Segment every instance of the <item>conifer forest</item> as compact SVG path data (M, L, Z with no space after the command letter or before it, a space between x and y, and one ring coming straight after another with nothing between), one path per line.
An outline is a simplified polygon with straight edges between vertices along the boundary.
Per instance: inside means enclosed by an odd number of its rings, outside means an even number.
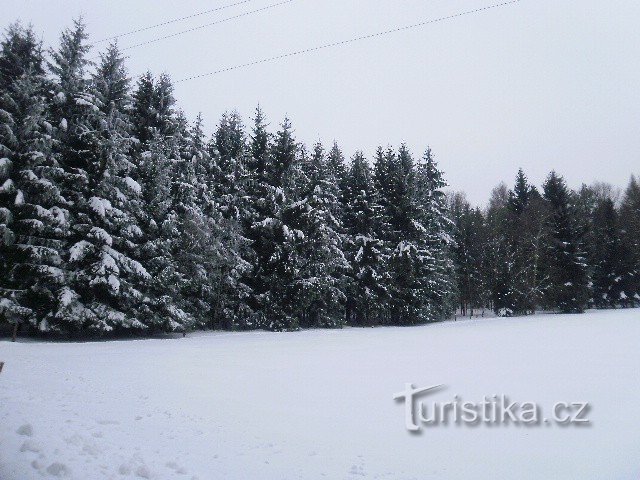
M530 314L538 310L578 314L589 308L626 308L640 305L640 186L635 176L622 188L599 182L572 190L559 170L550 172L543 185L533 185L522 170L513 173L513 185L498 184L485 207L470 205L463 193L450 190L445 177L446 159L437 157L437 145L415 153L405 145L387 147L384 138L372 159L359 152L343 152L337 143L305 145L298 141L290 119L274 122L258 107L248 120L232 110L222 115L214 132L204 131L202 118L187 119L174 99L172 81L167 74L132 77L115 42L93 59L84 23L76 21L52 48L42 44L32 28L15 22L5 30L0 50L0 323L25 335L139 335L204 329L281 331L350 326L413 325L491 312L504 317Z

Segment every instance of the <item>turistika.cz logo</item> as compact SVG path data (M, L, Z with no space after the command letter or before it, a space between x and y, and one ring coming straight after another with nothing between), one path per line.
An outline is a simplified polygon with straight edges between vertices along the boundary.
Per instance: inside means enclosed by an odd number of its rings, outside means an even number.
M554 425L569 426L569 425L584 426L589 425L590 421L588 417L591 407L588 402L557 402L552 406L550 419L544 416L542 407L535 402L523 402L511 401L505 394L486 396L479 402L465 401L459 395L455 395L451 401L445 402L425 402L419 399L447 388L443 385L439 385L421 388L416 388L413 384L407 383L404 391L396 393L392 397L397 401L405 403L405 423L406 429L412 432L418 432L423 427L454 425L465 425L469 426L486 425L502 425L519 424L527 426Z

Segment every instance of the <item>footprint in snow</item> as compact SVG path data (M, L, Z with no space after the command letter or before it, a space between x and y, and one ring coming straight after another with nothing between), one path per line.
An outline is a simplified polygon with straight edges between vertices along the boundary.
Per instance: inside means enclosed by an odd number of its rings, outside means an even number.
M349 472L352 475L365 476L364 468L362 466L356 465L352 465L352 466Z
M176 473L181 474L186 474L187 472L185 468L181 466L174 462L168 462L164 465L168 468L175 471Z
M20 449L20 452L28 452L39 453L40 449L38 445L34 442L30 440L26 440L22 445Z
M65 464L57 462L53 462L46 470L51 476L62 477L66 477L71 473L69 468Z
M24 424L17 429L16 433L19 435L31 437L33 434L33 427L29 424Z
M112 420L100 420L96 422L101 425L118 425L120 422Z
M146 479L150 479L151 478L151 474L149 470L146 465L140 465L135 471L135 475L138 477Z

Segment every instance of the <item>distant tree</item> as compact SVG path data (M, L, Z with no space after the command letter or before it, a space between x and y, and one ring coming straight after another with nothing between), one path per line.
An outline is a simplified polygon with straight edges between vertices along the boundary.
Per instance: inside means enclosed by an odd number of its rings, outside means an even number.
M519 168L514 189L509 192L507 227L508 231L506 240L514 263L511 276L509 280L512 293L512 309L514 313L521 314L533 313L541 297L544 283L544 275L542 261L542 252L547 231L546 226L546 209L543 201L537 189L529 183L527 178L522 169Z
M615 307L622 303L626 303L625 277L630 273L626 271L627 257L622 241L618 213L611 198L599 199L593 214L592 225L593 231L591 236L592 242L589 258L592 269L591 281L592 285L592 303L599 308L608 308Z
M626 298L626 306L640 305L640 185L637 180L633 175L625 192L620 209L620 223L622 247L624 252L626 275L623 280L623 291Z
M486 264L485 259L488 246L488 234L484 216L479 208L472 208L463 193L454 193L449 198L449 211L454 223L454 237L455 241L454 256L457 286L458 301L462 315L474 315L474 309L480 309L489 305L486 284L486 278L484 270Z
M586 260L582 242L583 233L577 224L574 212L573 200L564 180L554 172L550 173L544 185L544 198L547 203L550 214L548 221L549 235L546 254L546 269L548 276L545 298L548 307L567 313L581 313L586 308L588 297L587 283L588 284Z

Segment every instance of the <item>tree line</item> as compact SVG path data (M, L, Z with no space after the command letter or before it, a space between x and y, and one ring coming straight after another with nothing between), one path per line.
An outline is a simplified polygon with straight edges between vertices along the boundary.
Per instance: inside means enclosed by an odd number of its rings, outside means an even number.
M116 43L109 46L96 63L91 62L85 25L80 20L62 33L58 47L46 51L30 27L13 24L6 30L0 49L0 318L29 332L106 333L187 331L195 328L292 330L311 327L334 328L346 325L410 325L450 318L456 309L491 308L503 315L524 314L540 307L575 313L589 307L632 306L640 301L638 282L640 215L637 183L633 180L620 205L602 190L585 187L578 193L570 191L561 177L551 173L541 195L520 172L514 191L498 187L486 212L470 206L462 194L445 194L447 185L430 149L417 159L404 144L397 149L379 147L371 163L360 151L347 162L336 143L327 149L320 143L308 148L298 141L288 118L273 132L259 107L248 128L236 112L224 113L214 134L206 136L201 116L191 123L177 106L169 76L145 74L134 81L129 76Z
M459 308L466 315L490 305L496 313L506 316L530 314L539 308L578 314L588 308L609 308L640 306L640 185L633 175L622 197L616 189L607 184L583 185L577 192L569 189L564 179L555 172L550 173L540 191L528 181L523 171L519 169L513 190L502 184L494 189L487 210L474 209L460 192L449 196L449 209L455 224L455 249Z

